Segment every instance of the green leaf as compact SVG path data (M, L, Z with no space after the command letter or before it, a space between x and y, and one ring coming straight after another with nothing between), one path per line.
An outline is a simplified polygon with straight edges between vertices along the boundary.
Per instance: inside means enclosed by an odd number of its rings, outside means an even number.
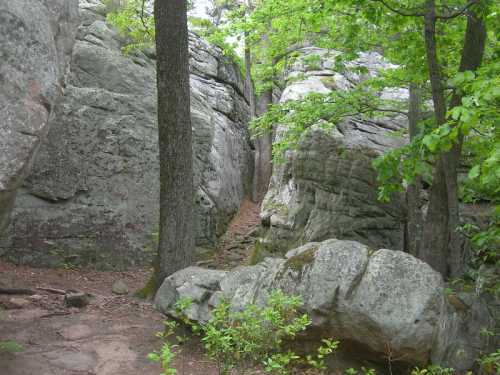
M478 177L479 177L480 173L480 167L481 166L477 165L473 167L472 167L468 174L468 176L470 179L474 179Z

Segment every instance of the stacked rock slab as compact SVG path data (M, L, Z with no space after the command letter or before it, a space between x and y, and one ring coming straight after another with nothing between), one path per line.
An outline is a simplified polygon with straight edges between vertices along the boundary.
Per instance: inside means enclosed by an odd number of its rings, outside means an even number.
M283 252L304 243L332 238L356 240L375 248L403 248L403 237L404 199L395 195L390 203L384 204L377 200L376 172L372 166L373 160L390 149L401 146L407 141L402 134L407 126L406 119L399 116L368 121L354 118L346 120L331 130L313 129L302 138L297 149L287 153L284 163L275 165L269 190L264 200L262 216L267 227L265 242L270 250ZM300 99L310 93L326 94L334 90L348 90L364 79L376 75L379 70L393 67L377 53L366 53L350 65L345 73L341 74L335 71L335 59L338 53L310 46L301 50L301 56L287 74L287 84L281 96L280 102ZM397 100L406 100L408 95L405 89L382 93L385 97ZM354 68L365 68L366 73L358 74ZM284 126L278 126L277 133L278 139ZM318 56L313 61L310 56Z
M39 145L46 135L53 109L65 86L66 71L78 20L78 0L11 0L0 2L0 234L7 227L17 191L28 174Z
M16 262L54 266L64 264L93 264L100 268L122 268L146 262L155 250L158 215L159 177L156 113L156 81L154 53L134 52L127 56L122 53L124 38L106 23L102 4L98 1L80 1L81 22L71 59L69 83L61 102L56 108L47 140L41 147L29 178L19 193L8 234L2 245L5 256ZM242 77L237 66L226 59L221 50L190 34L191 97L196 197L196 245L207 247L213 246L238 208L245 195L250 194L253 169L253 158L248 130L249 109Z
M494 310L488 311L487 304L479 294L473 293L454 296L463 305L451 304L440 274L423 262L404 252L384 249L374 251L359 242L332 239L317 243L310 243L289 251L284 259L267 258L261 263L254 266L243 266L228 272L191 267L177 272L164 281L155 299L156 306L162 312L171 316L178 314L175 303L179 299L188 298L193 301L186 313L190 319L204 323L211 318L211 311L223 297L237 310L252 302L262 306L272 290L280 289L287 294L301 296L304 303L303 308L311 317L313 323L302 340L308 338L318 340L318 332L323 337L333 337L341 341L340 347L354 349L351 353L356 360L370 359L385 363L389 354L396 364L422 365L430 361L461 371L471 368L480 352L496 349L493 341L481 334L481 329L494 329Z

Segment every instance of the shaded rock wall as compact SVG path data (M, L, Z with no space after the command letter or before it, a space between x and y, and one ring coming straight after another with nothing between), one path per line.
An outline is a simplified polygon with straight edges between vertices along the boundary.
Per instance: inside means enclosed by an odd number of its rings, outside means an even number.
M12 0L0 2L0 234L4 231L8 224L17 191L28 174L40 143L45 138L54 107L64 89L66 77L66 71L78 21L78 0Z
M272 251L285 251L303 243L334 238L357 240L374 248L403 248L405 204L402 196L397 196L388 204L380 203L377 199L376 173L371 164L376 157L393 148L401 146L407 141L401 134L407 126L405 117L400 116L375 120L348 119L332 130L314 129L304 135L297 150L287 152L284 164L274 166L270 187L264 200L262 216L266 225L265 244ZM301 51L301 56L291 68L286 77L288 82L281 96L280 102L299 99L310 93L328 93L334 90L348 90L363 79L376 75L380 69L392 67L376 53L362 55L351 67L364 67L368 72L362 76L353 70L340 74L334 70L335 52L309 46ZM408 93L404 90L381 93L394 99L406 100ZM307 59L313 55L320 56L319 62L308 66ZM276 137L280 137L283 126L278 126Z
M159 182L156 116L155 56L137 52L125 57L120 50L125 41L105 21L99 2L85 1L81 3L81 23L71 58L70 79L62 102L57 107L47 141L42 145L31 174L19 195L7 238L2 245L5 256L14 261L39 265L94 264L101 268L122 268L146 262L155 250L155 233L157 229ZM247 129L249 111L243 80L236 65L227 60L220 51L191 33L190 40L191 62L191 90L196 198L196 241L198 246L212 247L238 208L244 196L251 193L251 180L253 172L253 155Z

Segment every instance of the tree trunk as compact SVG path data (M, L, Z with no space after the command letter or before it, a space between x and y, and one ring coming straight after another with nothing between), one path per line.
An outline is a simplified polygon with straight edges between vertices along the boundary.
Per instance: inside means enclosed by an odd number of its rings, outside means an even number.
M193 181L192 152L192 135L190 111L189 63L187 17L187 0L156 0L154 6L156 38L157 68L158 121L160 158L160 214L158 259L156 279L156 288L160 285L164 278L189 265L192 261L194 252Z
M463 269L462 241L457 230L459 222L458 170L461 152L462 135L451 150L440 155L436 163L434 177L430 191L429 206L425 222L423 235L424 239L420 254L420 258L429 264L445 277L458 275ZM435 0L428 0L426 4L425 29L425 37L426 51L437 127L446 122L446 105L437 54L435 29L436 23ZM460 70L475 70L481 63L484 50L486 35L484 23L469 11ZM450 103L452 107L460 104L461 96L456 92Z
M449 202L450 218L449 225L450 229L449 254L449 271L451 277L456 277L462 274L464 266L465 260L464 248L466 239L461 236L456 230L459 224L458 173L464 135L460 134L457 142L449 152L444 155L448 161L447 166L447 185ZM475 71L481 64L484 53L485 44L487 36L486 29L483 20L470 11L467 15L467 24L459 71ZM460 105L462 97L459 92L454 92L450 104L450 108Z
M441 156L437 161L430 191L429 205L423 232L424 244L421 249L420 254L420 258L430 265L444 276L448 274L447 260L448 256L449 224L448 198L445 171L446 167L444 159ZM430 80L436 125L439 126L446 122L446 104L441 80L441 76L437 53L436 38L436 25L435 0L427 0L426 5L426 15L424 19L425 27L425 38L426 54Z
M420 197L422 184L421 177L417 176L414 183L408 186L406 194L408 214L407 215L406 241L406 251L416 257L419 257L419 253L422 235L422 220L421 201ZM421 95L420 88L414 84L410 84L409 91L409 109L408 113L410 142L419 134L418 124L421 119Z
M254 189L253 200L260 203L263 199L268 189L272 173L272 143L273 135L271 131L267 134L263 135L255 140L255 162ZM273 94L272 89L267 90L259 96L256 108L257 115L261 115L267 111L269 105L272 104L273 98Z

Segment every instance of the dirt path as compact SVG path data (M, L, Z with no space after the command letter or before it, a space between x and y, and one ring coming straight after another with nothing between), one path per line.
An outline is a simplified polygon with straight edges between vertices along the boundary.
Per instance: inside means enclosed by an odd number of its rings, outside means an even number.
M163 341L154 335L163 329L164 316L156 311L150 303L132 297L133 292L144 286L150 275L150 270L142 269L126 272L102 272L87 270L43 269L14 265L0 261L0 288L26 288L34 291L35 295L10 295L0 294L0 341L12 340L24 347L21 353L0 353L0 375L159 375L161 371L159 365L148 360L147 354L160 348ZM250 201L245 201L238 214L231 222L227 232L222 238L218 250L211 265L220 268L230 268L247 262L259 222L259 207ZM197 338L191 338L183 346L174 363L179 375L218 375L217 367L203 353L202 345ZM88 305L82 308L66 307L63 295L44 290L39 287L65 290L77 290L91 295ZM125 295L112 294L113 284L120 279L128 286L129 293ZM331 374L341 374L346 367L356 367L357 363L347 365L341 357L335 357L339 367ZM247 375L264 374L260 369L247 370ZM296 369L295 374L305 375L304 370Z
M145 284L148 273L147 269L130 272L105 272L41 269L14 266L0 261L0 287L31 288L38 293L32 296L0 296L0 341L14 340L25 348L22 352L14 354L0 353L0 375L157 375L161 372L159 366L146 358L148 352L159 349L161 342L154 334L162 329L163 316L154 310L151 304L126 296L113 295L111 291L112 285L116 280L123 280L132 291ZM217 373L214 365L204 357L199 343L191 342L183 351L176 364L184 369L183 374L202 375L213 375ZM83 308L67 308L64 303L64 296L35 289L40 286L64 289L73 289L93 294L89 305Z
M231 221L225 234L221 237L215 257L214 262L217 269L230 269L242 264L246 264L250 255L250 252L254 244L255 238L255 233L260 223L260 204L255 203L247 198L242 204L238 213Z
M0 262L0 288L26 288L34 290L35 295L0 295L0 341L12 340L23 346L23 351L15 354L0 352L0 375L158 375L161 371L159 366L146 358L147 354L160 348L161 340L155 337L155 333L162 330L164 316L154 310L150 303L133 298L131 294L146 284L150 270L143 269L127 272L100 272L88 270L40 269ZM253 243L252 235L259 224L259 206L246 199L239 212L231 222L226 234L222 237L218 249L211 265L218 268L231 268L246 262ZM192 339L179 355L176 365L182 375L216 375L217 371L213 363L204 356L200 343ZM43 290L38 287L44 287L63 290L75 290L91 294L90 304L83 308L65 307L64 296ZM130 293L126 295L116 295L112 293L112 286L116 280L121 280L128 286Z

